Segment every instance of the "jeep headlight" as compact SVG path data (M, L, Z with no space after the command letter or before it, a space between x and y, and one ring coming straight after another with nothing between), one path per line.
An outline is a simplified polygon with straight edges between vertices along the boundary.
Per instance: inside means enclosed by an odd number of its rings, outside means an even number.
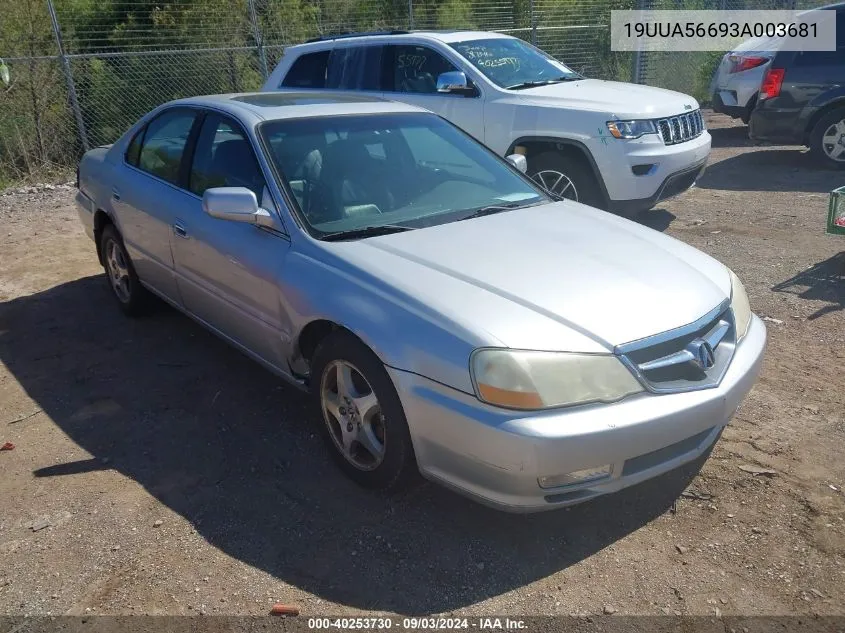
M584 354L487 348L476 350L470 360L473 383L478 399L490 404L507 408L532 410L596 402L611 402L643 390L642 386L617 357L607 354Z
M630 120L626 121L607 121L607 127L611 134L618 139L633 139L638 138L646 134L657 133L657 130L653 121L649 120Z
M731 303L737 336L737 342L738 344L747 333L751 320L752 312L747 294L743 285L734 272L729 270L732 288L731 295Z

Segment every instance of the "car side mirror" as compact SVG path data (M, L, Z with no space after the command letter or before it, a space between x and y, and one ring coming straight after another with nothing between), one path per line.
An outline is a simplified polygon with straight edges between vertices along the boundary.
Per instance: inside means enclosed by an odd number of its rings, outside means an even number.
M278 223L273 215L267 210L260 207L254 192L244 187L217 187L208 189L204 192L202 202L203 210L212 217L229 221L247 223L272 228L278 228Z
M438 93L453 94L460 94L466 96L473 96L477 95L477 90L469 81L463 71L449 71L439 75L436 84L436 89Z
M527 160L525 156L520 154L511 154L506 157L507 161L523 174L526 174L528 168L527 164Z

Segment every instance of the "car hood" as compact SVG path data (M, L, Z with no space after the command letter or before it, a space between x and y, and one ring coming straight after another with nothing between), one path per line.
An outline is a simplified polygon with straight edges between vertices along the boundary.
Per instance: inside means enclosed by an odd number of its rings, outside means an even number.
M568 108L601 112L611 117L615 116L620 119L639 118L654 118L678 115L698 108L700 104L692 97L678 92L636 84L590 79L579 80L541 86L511 92L539 104L557 104L564 105Z
M336 243L354 263L396 288L398 293L434 309L471 330L488 334L507 347L572 351L601 351L694 322L730 296L730 277L725 266L696 249L637 223L573 202L565 201L427 228L352 242Z

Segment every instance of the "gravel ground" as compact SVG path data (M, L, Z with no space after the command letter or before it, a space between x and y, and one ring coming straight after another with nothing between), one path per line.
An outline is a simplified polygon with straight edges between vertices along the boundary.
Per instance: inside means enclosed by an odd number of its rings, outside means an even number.
M767 356L761 378L707 461L611 496L564 511L524 517L495 513L427 483L390 500L358 489L335 471L308 422L304 398L173 310L163 307L142 321L123 318L111 300L92 245L77 223L70 186L40 187L0 194L0 442L14 442L14 450L0 452L0 614L265 614L276 600L300 606L303 615L364 613L561 614L842 614L845 591L845 278L845 240L822 234L829 190L845 182L845 174L819 170L796 148L754 147L745 140L745 129L719 116L708 117L715 144L709 169L696 188L648 213L641 221L710 253L732 267L746 283L755 312L770 319ZM750 464L773 472L757 476L740 468Z

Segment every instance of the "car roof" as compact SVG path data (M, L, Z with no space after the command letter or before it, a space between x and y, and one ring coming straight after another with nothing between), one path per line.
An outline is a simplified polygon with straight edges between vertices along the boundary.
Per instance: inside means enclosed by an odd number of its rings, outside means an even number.
M403 41L436 42L448 44L459 42L496 38L505 39L514 39L511 35L496 32L465 30L421 30L417 31L395 31L344 33L322 36L308 41L304 43L288 47L289 50L298 50L304 48L320 48L323 44L349 40L358 41L388 41L395 39Z
M322 93L318 91L282 91L223 94L192 97L172 101L167 105L176 105L204 107L223 111L240 119L245 123L254 124L264 120L269 120L359 114L380 114L406 112L429 112L422 108L381 98L351 93Z

